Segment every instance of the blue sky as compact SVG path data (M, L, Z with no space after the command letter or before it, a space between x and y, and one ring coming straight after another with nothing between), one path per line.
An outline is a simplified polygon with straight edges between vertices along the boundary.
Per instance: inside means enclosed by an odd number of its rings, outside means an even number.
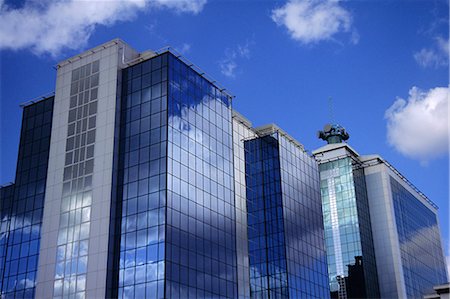
M250 119L255 126L275 122L311 150L323 146L323 141L317 139L316 134L330 119L328 98L333 97L333 118L350 132L349 143L361 154L378 153L390 162L433 201L437 203L446 250L449 256L449 223L448 84L449 80L448 51L449 1L241 1L172 0L96 1L0 1L1 141L0 183L13 181L21 122L20 103L53 91L55 83L55 65L59 61L118 36L139 51L172 46L214 78L235 95L234 108Z

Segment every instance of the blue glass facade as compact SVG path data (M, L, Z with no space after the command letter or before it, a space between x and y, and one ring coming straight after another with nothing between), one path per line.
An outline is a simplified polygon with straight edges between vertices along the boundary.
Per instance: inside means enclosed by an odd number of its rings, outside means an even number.
M364 169L356 166L353 170L353 177L359 222L361 245L362 252L361 263L356 260L353 266L349 268L349 291L352 293L358 293L361 289L358 283L358 271L361 271L364 277L365 295L368 298L378 298L380 295L374 247L368 199ZM358 265L363 267L362 269L358 269Z
M13 203L14 191L14 184L9 185L0 187L0 278L3 278L5 267L6 258L9 232L11 221L11 211ZM3 289L3 279L0 279L0 291L4 290Z
M281 297L298 298L329 298L329 293L325 249L323 237L322 211L318 183L318 170L314 160L306 154L302 148L279 133L276 133L262 137L245 141L248 226L250 281L250 294L252 298L277 298Z
M400 245L400 249L406 292L408 298L421 298L425 295L433 292L433 286L445 283L447 282L446 266L443 255L442 247L436 214L422 203L395 179L391 177L390 182L394 206L395 218Z
M166 256L166 298L187 298L208 297L233 298L237 297L235 224L231 107L231 98L173 55L169 55L168 129L168 160Z
M42 221L49 152L53 110L53 97L41 101L24 107L15 184L1 189L1 219L0 252L1 298L30 298L34 296L39 250L41 225Z
M118 194L122 196L118 209L121 213L120 245L118 293L118 298L164 298L165 256L165 242L167 159L167 90L168 70L167 65L168 55L162 55L129 68L123 71L120 143L119 174L119 190Z
M270 135L255 139L245 141L247 199L249 256L250 278L250 294L252 298L280 298L289 296L287 272L287 268L283 206L278 140Z
M231 98L197 73L190 67L170 53L165 53L124 70L121 117L119 176L119 193L122 197L120 206L121 214L118 285L118 297L123 298L163 298L210 297L235 298L237 293L236 272L236 258L232 147Z
M327 245L328 267L331 296L335 298L379 298L379 291L373 241L370 225L370 218L364 172L362 168L353 167L354 160L348 156L334 161L323 163L319 166L321 177L321 192L323 207L326 247Z
M283 196L283 211L284 215L289 292L290 298L329 298L329 292L327 266L327 258L325 250L323 219L319 185L319 173L316 161L306 153L304 149L284 135L278 133L280 153L281 185Z

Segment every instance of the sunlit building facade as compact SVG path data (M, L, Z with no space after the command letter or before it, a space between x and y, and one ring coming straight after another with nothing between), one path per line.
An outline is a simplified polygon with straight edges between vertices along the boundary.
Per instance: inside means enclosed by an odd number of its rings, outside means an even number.
M16 179L15 184L0 188L1 212L0 267L1 298L258 298L268 293L275 280L280 289L273 289L272 296L296 298L303 296L310 298L325 298L329 295L317 164L297 142L277 128L268 133L263 129L254 129L248 121L232 109L232 97L197 68L169 50L137 52L120 40L114 40L58 63L55 96L25 105ZM261 140L271 137L277 141L269 165L275 168L268 173L277 191L269 197L253 197L253 174L250 170L250 139ZM272 250L269 255L259 256L261 264L255 264L255 252L262 249L255 238L254 225L258 223L266 227L271 225L273 220L279 230L260 236ZM265 290L256 289L256 272L267 267ZM276 204L262 214L255 210L255 200ZM269 221L269 214L276 217Z
M400 297L405 298L420 298L433 291L433 286L443 284L448 281L437 212L438 207L407 180L390 164L378 155L362 157L365 166L365 172L371 217L377 266L379 272L380 294L382 298Z
M447 281L445 266L438 221L436 205L429 200L393 167L379 156L361 156L345 142L349 138L344 128L338 125L327 125L318 135L329 143L313 152L319 163L327 256L331 297L337 298L421 298L432 290L433 286Z

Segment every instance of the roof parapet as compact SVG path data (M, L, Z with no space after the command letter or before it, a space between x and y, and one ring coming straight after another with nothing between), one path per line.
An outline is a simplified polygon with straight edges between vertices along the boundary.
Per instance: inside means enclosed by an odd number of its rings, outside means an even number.
M27 101L20 104L18 105L22 108L26 107L39 102L47 99L54 96L55 94L55 92L52 92L39 96Z
M277 125L273 123L267 125L261 126L253 129L257 135L261 136L260 137L272 134L277 132L286 138L295 145L300 148L303 152L307 152L302 144L283 130Z
M411 182L404 176L391 164L386 160L380 156L378 155L369 155L371 156L361 157L360 159L364 166L364 167L368 167L379 164L384 164L401 179L411 188L421 197L433 207L437 210L440 208L432 201L422 192Z
M252 124L250 120L249 120L241 114L235 110L233 108L232 113L232 118L237 120L238 122L242 123L249 128L252 129Z
M60 62L56 65L57 70L58 69L68 64L72 63L90 55L95 53L113 46L118 45L120 44L125 46L125 45L131 48L129 45L122 40L118 38L116 38L93 48L71 57Z

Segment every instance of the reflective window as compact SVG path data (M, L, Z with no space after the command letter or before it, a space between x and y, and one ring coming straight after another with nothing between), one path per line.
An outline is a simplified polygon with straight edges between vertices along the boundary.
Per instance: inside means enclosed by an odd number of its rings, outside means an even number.
M288 276L282 199L279 149L277 139L269 135L263 137L245 141L245 148L247 188L248 234L249 265L250 269L250 290L252 298L289 297L288 284Z
M54 293L54 298L60 298L74 296L81 298L85 296L88 247L89 247L90 217L92 198L92 175L94 171L94 161L93 156L96 130L95 129L95 120L97 109L97 98L99 79L99 60L80 67L72 71L72 83L66 148L65 165L63 179L63 192L61 202L61 209L59 229L57 243L57 253L55 270Z
M319 190L319 176L316 162L297 144L291 141L282 134L275 133L254 139L245 141L248 224L249 256L251 297L329 298L329 292L325 250L323 236L322 214Z
M123 82L120 153L120 186L122 197L121 231L118 294L119 298L164 297L172 298L201 297L236 297L236 247L235 243L231 116L230 98L172 54L166 53L126 69L123 73Z
M168 74L169 78L168 117L168 160L167 234L166 296L170 298L203 297L237 298L235 222L231 108L230 97L175 57L169 54L169 63ZM152 92L152 97L159 94L160 90L157 86ZM152 75L152 80L159 79L160 74ZM165 77L167 73L162 72L160 76Z
M49 152L54 98L51 97L23 108L23 117L15 184L10 186L0 188L0 286L1 296L7 298L29 298L34 296L39 249L40 235L42 220Z
M366 297L374 298L379 296L378 280L375 259L365 179L364 172L357 162L349 157L324 163L319 166L321 179L320 187L323 207L326 247L328 258L328 270L332 297L342 293L349 298Z
M167 55L162 55L131 67L123 71L122 105L120 149L119 182L121 197L121 228L119 254L118 280L117 290L119 298L164 298L164 288L163 281L164 277L165 237L166 173L166 154L167 140L166 135L160 132L167 132L167 122L160 119L167 114L166 105L156 104L167 101L167 81L151 81L151 72L161 73L164 69L167 73ZM151 91L159 87L159 96ZM159 60L152 69L152 60ZM164 84L165 88L164 96L160 91Z
M296 143L292 142L282 134L278 133L280 151L281 181L282 185L284 210L283 211L285 222L288 268L289 294L290 298L328 298L329 292L327 269L327 263L324 240L322 206L320 195L318 166L315 160L307 154L303 148Z
M402 265L407 297L410 298L423 298L424 295L433 293L433 286L439 285L447 282L446 265L444 260L440 235L436 214L423 204L412 194L391 176L390 181L393 199L397 230L399 237Z

